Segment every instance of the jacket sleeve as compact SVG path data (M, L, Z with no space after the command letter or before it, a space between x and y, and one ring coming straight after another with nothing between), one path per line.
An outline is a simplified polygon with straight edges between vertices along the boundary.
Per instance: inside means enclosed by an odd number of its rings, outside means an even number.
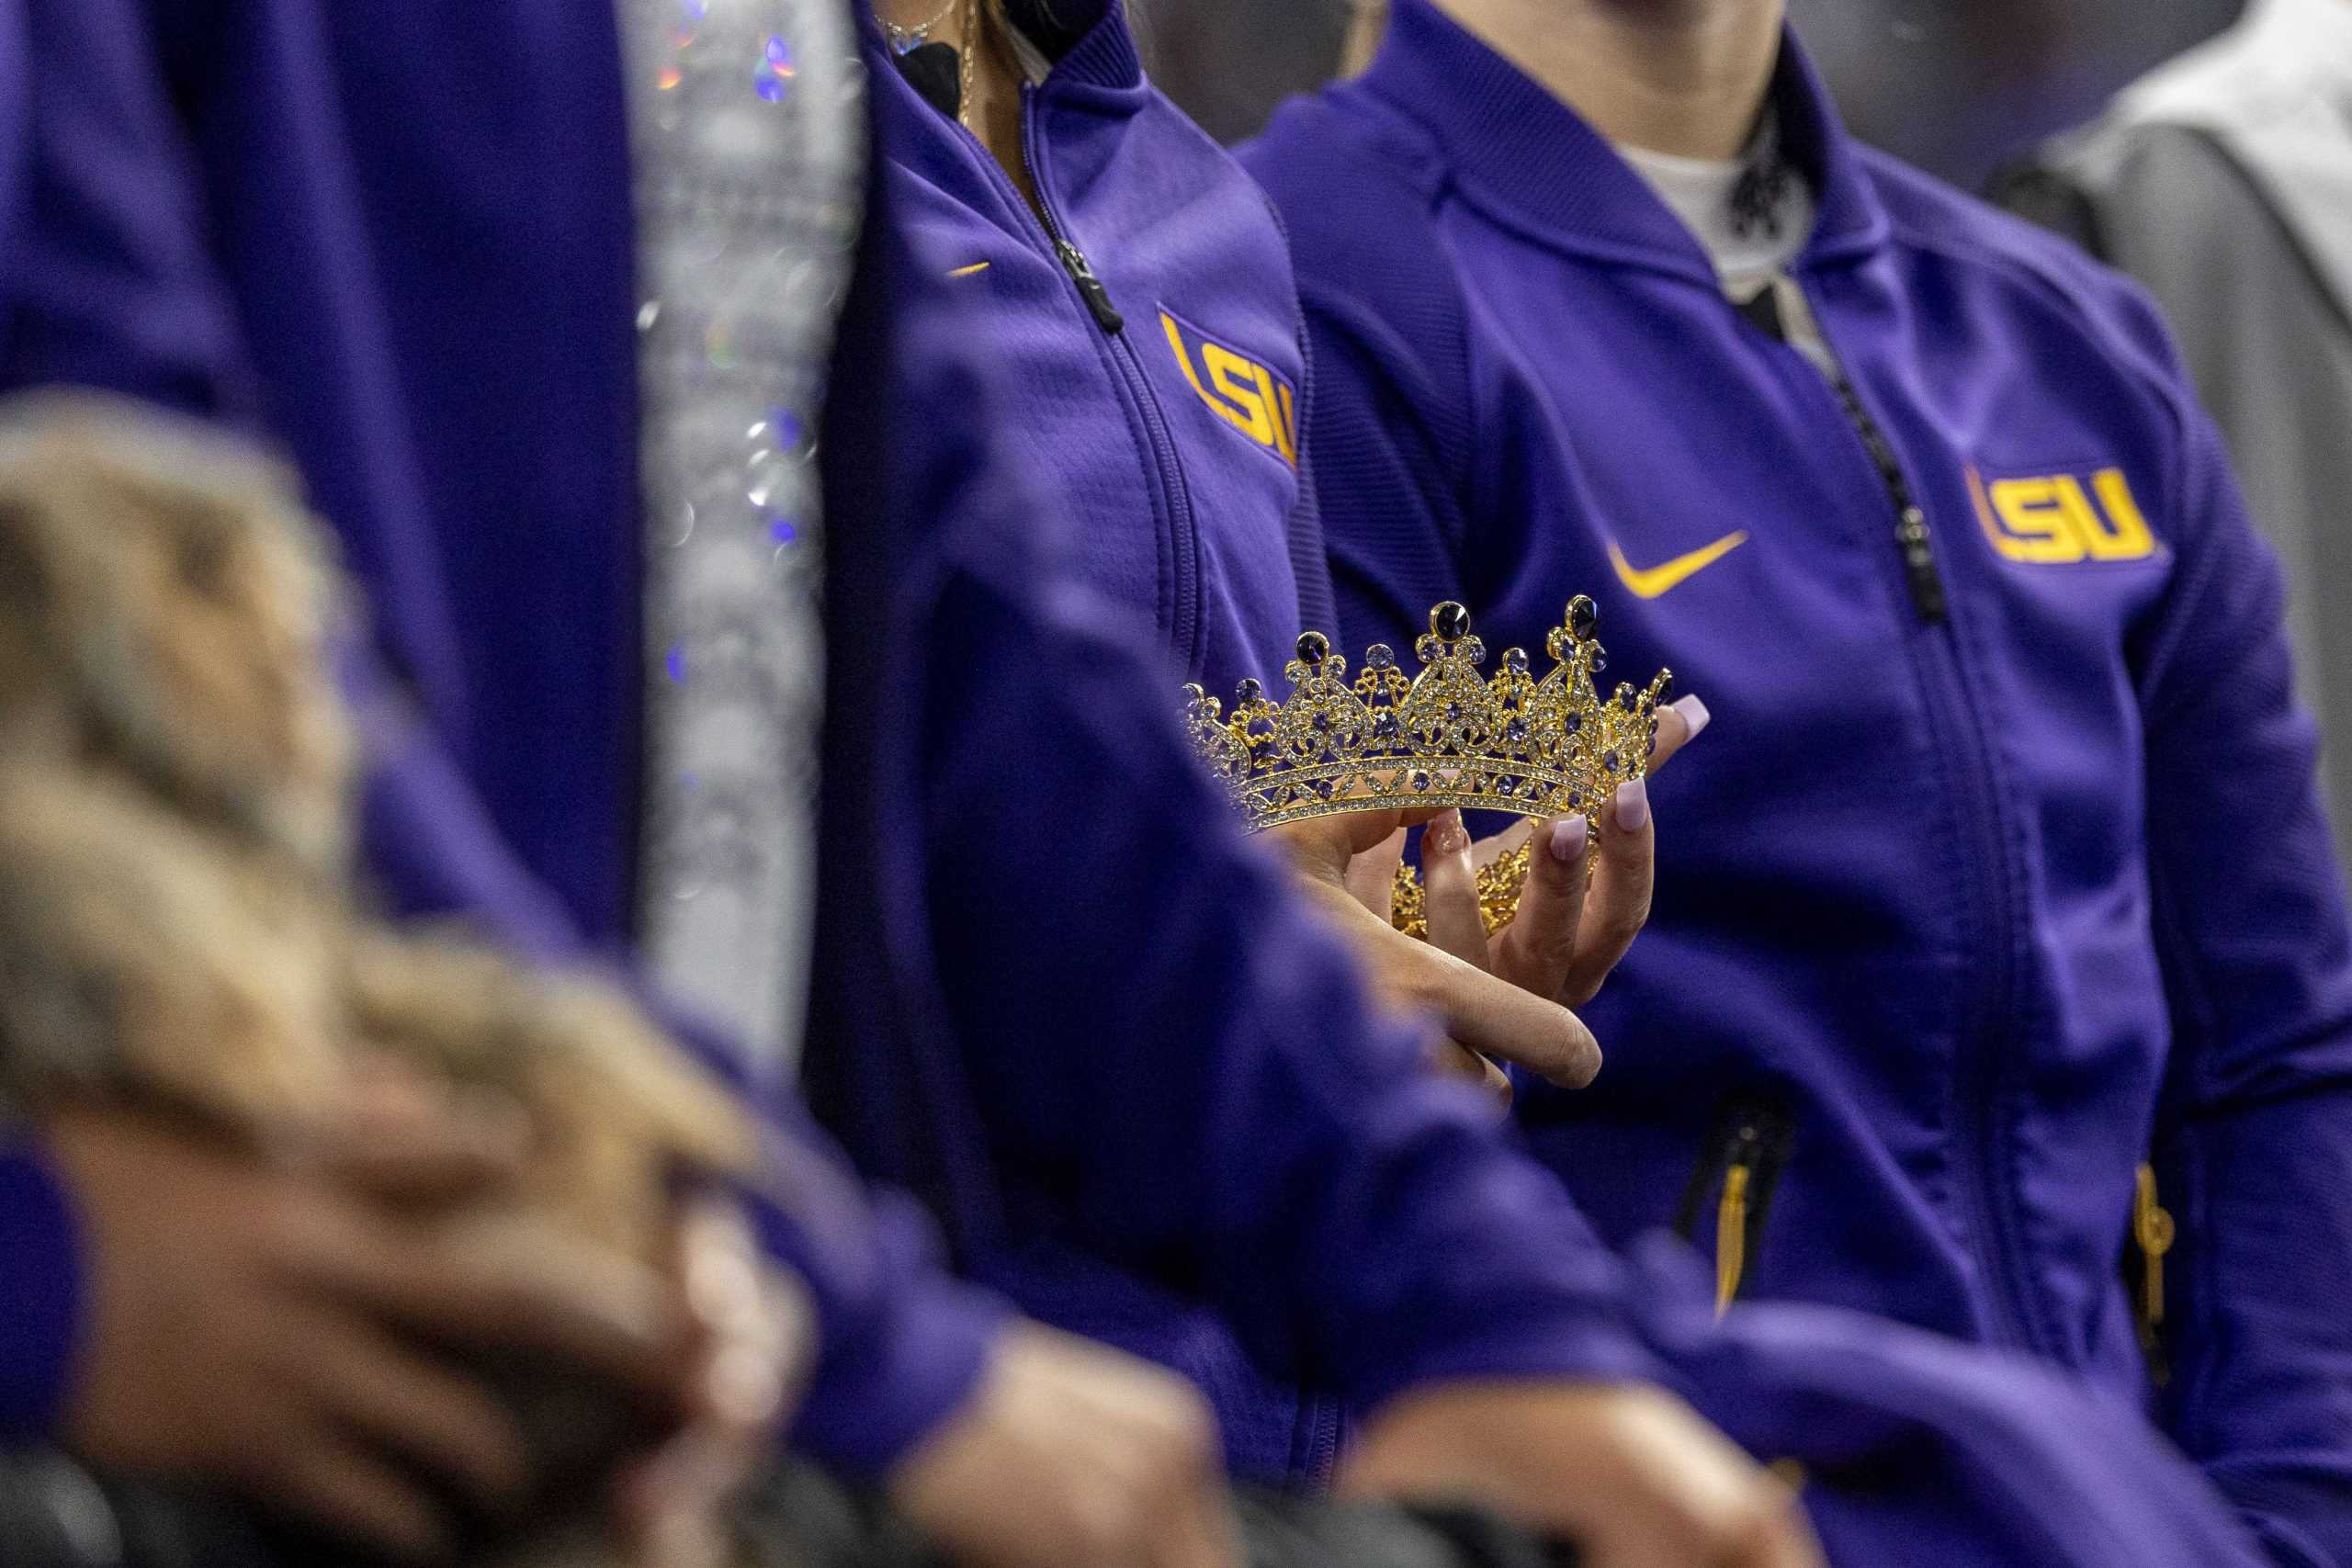
M37 1439L50 1433L63 1404L74 1347L81 1280L75 1235L65 1195L28 1145L0 1141L0 1446Z
M2011 174L1999 194L2014 209L2076 240L2147 288L2165 310L2182 360L2225 440L2255 522L2278 553L2293 584L2286 612L2301 694L2327 736L2352 736L2352 632L2329 602L2328 586L2341 579L2341 498L2352 490L2352 328L2326 279L2251 173L2216 135L2184 124L2120 124L2057 146L2044 163ZM2324 795L2338 817L2352 807L2352 745L2332 745L2322 752Z
M204 245L205 223L183 133L173 117L140 8L113 0L24 0L23 130L0 137L20 153L0 193L14 192L15 218L0 239L0 389L64 383L116 391L187 414L236 422L256 404L234 312ZM940 1275L931 1237L908 1205L871 1206L797 1102L769 1106L795 1205L761 1215L761 1231L776 1255L808 1279L824 1343L795 1439L817 1458L862 1473L883 1470L966 1399L978 1379L1003 1309ZM377 870L398 905L409 912L468 913L542 958L578 952L560 904L503 846L461 772L427 728L401 722L390 682L365 644L346 649L346 671L372 750L365 813ZM0 1435L46 1418L61 1389L74 1294L70 1225L51 1185L19 1156L0 1168ZM729 1052L701 1051L718 1066Z
M226 304L203 265L186 181L175 177L174 143L137 31L124 7L40 0L0 0L0 393L62 383L119 392L199 412L213 406L213 378L232 338ZM77 1235L66 1193L17 1129L0 1128L0 1445L38 1439L51 1433L70 1383L83 1282Z
M797 1272L812 1292L822 1339L820 1358L792 1436L796 1447L837 1469L866 1476L885 1472L964 1402L976 1385L1006 1309L992 1298L959 1286L940 1272L937 1240L916 1206L892 1196L869 1200L796 1095L766 1101L777 1190L792 1194L791 1206L763 1205L755 1217L769 1251ZM552 963L581 955L581 945L560 904L507 849L465 778L426 726L408 716L365 655L354 655L346 684L356 689L369 769L363 812L368 859L396 908L407 914L458 914L483 922L515 948ZM671 1032L730 1080L741 1054L689 1019L671 1014Z
M983 460L917 505L967 525L923 630L924 817L933 936L941 981L998 1167L1024 1195L1043 1192L1068 1240L1217 1305L1261 1366L1344 1392L1362 1408L1427 1380L1479 1376L1641 1377L1655 1371L1623 1318L1624 1277L1547 1173L1512 1151L1477 1096L1427 1072L1422 1029L1374 1010L1350 955L1300 902L1271 854L1246 841L1180 731L1174 682L1035 540L1036 518L1001 464Z
M2155 1142L2160 1192L2177 1218L2178 1240L2165 1269L2169 1427L2288 1564L2352 1562L2352 960L2343 892L2314 783L2317 734L2294 703L2278 568L2249 524L2212 424L2183 391L2174 584L2144 646L2134 651L2145 722L2147 840L2155 927L2176 1039Z
M17 130L0 130L0 158L17 148L17 167L0 171L0 199L16 203L0 232L0 384L11 389L64 383L140 397L189 412L213 412L238 360L232 309L205 256L196 186L135 7L107 0L12 0L5 10L21 13L22 56L0 68L0 87L15 77L22 100L0 103L0 120L15 115Z

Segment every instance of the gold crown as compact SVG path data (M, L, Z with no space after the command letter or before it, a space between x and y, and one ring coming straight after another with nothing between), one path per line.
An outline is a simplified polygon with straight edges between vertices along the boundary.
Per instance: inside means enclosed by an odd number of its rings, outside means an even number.
M1287 703L1270 702L1255 679L1242 682L1230 712L1196 684L1186 686L1188 728L1200 752L1242 809L1251 831L1344 812L1450 807L1503 811L1537 818L1586 812L1599 839L1599 807L1624 783L1645 775L1660 704L1671 692L1672 673L1662 671L1645 691L1623 682L1603 698L1595 679L1607 668L1592 600L1578 595L1545 640L1554 667L1538 682L1523 649L1509 649L1492 678L1479 672L1488 654L1461 604L1441 603L1415 649L1421 672L1408 679L1388 646L1374 645L1355 679L1322 633L1304 633L1284 672L1294 690ZM1527 863L1523 848L1480 874L1480 903L1490 929L1498 929L1514 914ZM1417 881L1400 874L1395 917L1400 928L1419 931L1420 893Z

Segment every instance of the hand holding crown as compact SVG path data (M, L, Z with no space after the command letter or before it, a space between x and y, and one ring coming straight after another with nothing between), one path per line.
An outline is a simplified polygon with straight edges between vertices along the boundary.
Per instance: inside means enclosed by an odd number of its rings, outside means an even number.
M1555 666L1538 681L1521 649L1507 650L1494 677L1480 674L1487 652L1460 604L1440 604L1416 650L1422 672L1408 680L1389 648L1374 646L1355 681L1318 633L1300 637L1288 703L1270 703L1255 682L1243 683L1231 714L1197 687L1186 689L1193 740L1257 830L1273 829L1286 840L1311 896L1348 931L1390 998L1441 1015L1450 1031L1445 1065L1509 1091L1486 1058L1517 1062L1553 1082L1578 1088L1599 1070L1600 1047L1570 1010L1589 1001L1647 918L1655 843L1645 780L1706 724L1706 709L1694 696L1666 705L1671 676L1601 694L1594 679L1607 668L1592 601L1578 597L1546 641ZM1459 817L1461 807L1513 811L1528 820L1475 847ZM1406 827L1423 824L1421 877L1402 863Z

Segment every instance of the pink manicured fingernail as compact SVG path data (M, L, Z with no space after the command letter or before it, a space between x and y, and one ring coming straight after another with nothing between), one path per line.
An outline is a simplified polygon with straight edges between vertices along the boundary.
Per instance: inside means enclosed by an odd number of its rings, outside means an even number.
M1470 839L1464 823L1458 809L1451 809L1433 820L1436 852L1449 856L1464 852L1470 848Z
M1650 807L1644 779L1633 779L1621 785L1615 796L1617 825L1621 829L1631 832L1639 832L1650 821Z
M1564 863L1574 863L1585 853L1589 833L1588 820L1584 815L1577 814L1558 820L1552 827L1549 841L1549 851L1554 860Z
M1681 697L1669 705L1672 709L1681 715L1687 723L1690 739L1694 739L1705 729L1711 721L1712 716L1702 699L1694 694Z

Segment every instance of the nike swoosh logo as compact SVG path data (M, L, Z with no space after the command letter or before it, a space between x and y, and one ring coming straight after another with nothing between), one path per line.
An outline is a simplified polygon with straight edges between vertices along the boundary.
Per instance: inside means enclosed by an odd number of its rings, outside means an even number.
M1632 566L1613 539L1609 543L1608 553L1620 581L1636 596L1645 600L1657 599L1713 565L1749 540L1747 531L1736 531L1702 547L1652 568L1640 570Z

